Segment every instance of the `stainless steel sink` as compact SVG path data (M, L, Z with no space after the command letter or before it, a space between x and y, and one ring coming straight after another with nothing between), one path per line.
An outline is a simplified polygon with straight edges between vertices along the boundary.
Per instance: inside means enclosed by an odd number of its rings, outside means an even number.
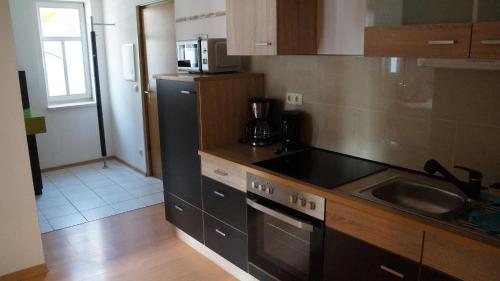
M425 184L421 183L402 177L395 177L386 181L356 192L352 195L404 211L419 215L430 217L441 220L449 220L455 217L465 211L468 205L468 198L463 195L445 190Z

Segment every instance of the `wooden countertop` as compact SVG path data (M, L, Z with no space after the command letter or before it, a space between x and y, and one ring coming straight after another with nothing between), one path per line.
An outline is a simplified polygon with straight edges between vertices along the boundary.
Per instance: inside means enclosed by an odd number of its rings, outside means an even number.
M277 157L274 153L275 147L254 148L243 143L223 147L199 151L200 156L221 161L227 161L238 164L245 171L268 179L279 184L321 196L332 202L345 205L368 213L372 215L380 217L402 224L410 225L421 229L426 232L440 234L462 243L475 244L472 246L483 248L500 257L500 239L484 234L432 219L407 213L353 196L353 192L363 189L386 180L395 176L401 176L436 186L448 190L459 191L454 186L447 182L430 177L394 168L390 168L381 172L341 186L332 190L323 188L263 169L251 164L260 161Z
M234 73L212 74L201 74L179 73L173 74L160 74L154 75L154 78L160 80L166 80L179 81L190 82L201 81L214 80L228 79L243 78L264 76L260 73Z

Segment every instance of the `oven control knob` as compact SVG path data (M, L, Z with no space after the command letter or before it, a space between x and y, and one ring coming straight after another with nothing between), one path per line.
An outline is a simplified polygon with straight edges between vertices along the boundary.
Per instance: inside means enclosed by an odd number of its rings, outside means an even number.
M307 203L307 200L305 198L301 198L300 201L300 205L303 207L305 207Z
M291 195L289 198L289 202L293 204L296 204L298 200L298 196L296 195Z
M267 187L263 184L262 184L259 186L261 191L265 192L267 189Z
M272 187L268 187L267 189L267 193L270 195L272 195L274 193L274 189Z
M315 210L316 209L316 205L315 202L311 201L309 203L309 207L311 210Z
M257 185L256 182L251 182L251 188L255 189L256 187L257 189Z

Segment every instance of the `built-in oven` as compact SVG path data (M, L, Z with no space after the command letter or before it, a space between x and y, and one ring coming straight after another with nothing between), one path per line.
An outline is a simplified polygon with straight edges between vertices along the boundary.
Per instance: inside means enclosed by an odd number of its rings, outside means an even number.
M324 227L324 212L325 202L324 198L302 192L272 183L262 178L249 174L247 174L247 221L248 233L249 273L261 281L266 280L318 281L322 279Z

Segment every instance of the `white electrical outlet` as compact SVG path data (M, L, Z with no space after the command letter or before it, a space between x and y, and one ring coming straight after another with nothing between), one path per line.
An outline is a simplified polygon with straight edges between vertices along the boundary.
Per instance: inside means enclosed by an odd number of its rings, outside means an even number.
M287 104L298 105L302 105L303 103L303 95L298 93L287 92L286 98L286 102Z

